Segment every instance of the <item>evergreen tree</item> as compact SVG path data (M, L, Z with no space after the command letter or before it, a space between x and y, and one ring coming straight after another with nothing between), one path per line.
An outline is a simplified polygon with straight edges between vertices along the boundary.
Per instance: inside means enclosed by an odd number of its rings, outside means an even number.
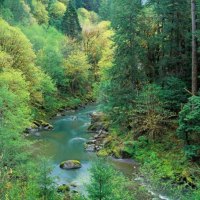
M190 72L191 61L190 59L191 57L190 49L191 43L190 35L191 33L191 25L189 15L190 17L190 3L187 1L178 1L170 0L166 1L156 0L150 0L150 5L152 5L155 13L154 20L156 19L156 24L150 29L155 30L154 40L149 42L150 44L154 43L154 49L150 48L151 55L155 55L153 57L151 56L147 59L153 62L153 66L155 71L155 78L163 78L168 74L180 76L186 80L188 80L188 75ZM149 46L146 47L149 49ZM145 6L148 7L148 5Z
M100 3L100 0L83 0L84 9L85 7L87 10L91 10L97 12L98 12L99 7Z
M90 170L91 176L91 181L87 188L89 199L102 200L130 200L134 200L133 194L131 194L129 190L127 188L129 182L128 181L125 177L106 163L106 161L100 159L95 162Z
M114 58L114 62L113 66L107 72L107 77L109 81L106 87L103 88L104 100L105 104L104 105L107 110L112 117L113 121L118 124L125 125L127 112L132 106L134 97L139 85L140 74L139 66L137 65L136 48L137 48L136 44L137 22L137 15L140 11L141 7L141 2L138 0L120 0L115 2L112 15L112 25L115 30L114 42L116 43L116 48ZM123 10L123 12L120 11Z
M180 138L184 140L185 144L185 148L184 149L186 154L188 158L194 158L199 156L200 154L200 143L199 139L200 127L199 123L200 117L200 97L198 96L194 96L190 98L189 97L189 102L186 104L184 106L182 110L179 114L179 128L177 129L177 133Z
M71 1L69 1L69 3L65 13L62 21L62 25L61 30L62 28L63 33L73 38L77 38L79 35L81 31L81 26L80 26L77 13Z

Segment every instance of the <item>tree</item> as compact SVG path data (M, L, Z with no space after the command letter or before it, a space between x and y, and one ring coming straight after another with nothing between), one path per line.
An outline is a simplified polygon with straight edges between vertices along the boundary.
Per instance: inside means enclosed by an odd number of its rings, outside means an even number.
M100 81L100 77L101 69L99 68L105 68L109 66L111 64L113 56L113 51L114 51L112 47L113 43L111 40L111 38L114 34L115 33L111 30L110 23L111 22L103 21L96 25L85 25L83 28L83 40L84 50L88 58L88 62L89 62L91 66L91 70L92 78L93 82L98 82Z
M169 124L169 119L172 114L164 108L164 99L162 99L161 94L162 94L161 87L155 84L150 84L146 86L145 86L136 98L135 102L135 106L133 110L130 110L129 115L130 120L131 120L130 124L132 128L134 135L135 138L145 135L149 138L147 139L159 140L165 132L166 129Z
M88 64L86 55L82 52L77 50L73 52L72 53L72 54L68 56L64 63L64 67L65 75L68 85L68 91L73 95L78 94L78 93L83 95L87 93L89 91L90 87L90 81L88 80L89 76L89 64Z
M31 22L32 18L30 12L30 8L28 4L27 4L23 1L17 0L13 2L12 0L5 0L2 2L1 11L2 12L0 12L4 19L6 19L9 23L14 24L21 22L23 24L27 24Z
M81 31L81 26L80 26L77 13L71 1L69 1L68 6L63 17L61 28L64 34L65 34L72 38L77 38L79 35Z
M133 100L140 83L142 79L141 74L143 73L139 70L139 66L137 62L137 56L136 51L137 45L136 41L137 29L137 16L140 11L141 7L141 2L138 0L120 0L114 2L113 12L112 26L115 32L114 38L114 42L116 46L114 54L113 66L106 70L107 77L108 81L102 92L104 97L104 108L109 114L113 122L118 125L126 127L125 122L126 124L127 118L127 111L131 109L133 105Z
M48 11L47 12L45 5L40 1L34 0L32 1L33 9L33 14L36 19L39 25L40 24L48 24L49 20Z
M195 95L197 94L198 88L197 84L198 76L197 58L197 46L196 29L197 31L196 24L196 2L195 0L191 0L191 8L192 24L192 94Z
M49 175L52 171L49 164L49 161L44 158L40 159L40 165L39 163L40 171L38 178L37 176L38 180L37 181L40 187L40 197L45 200L50 200L50 199L54 200L58 199L56 197L56 191L55 186L53 180L53 178Z
M171 0L165 1L155 0L151 0L143 7L147 8L152 5L153 12L155 16L153 18L154 23L154 27L150 28L145 32L148 34L154 32L154 35L150 35L150 41L147 37L147 46L144 48L149 52L148 61L150 61L151 67L153 63L155 74L154 72L155 78L161 79L169 75L175 75L180 77L187 81L188 81L188 76L191 64L191 51L190 53L191 43L190 45L191 40L189 36L191 34L190 27L190 19L189 17L190 13L189 5L188 1L177 1ZM152 21L148 23L151 25Z
M187 87L186 83L182 80L178 78L173 76L171 76L164 78L160 83L160 84L162 88L161 95L163 100L165 101L164 108L173 112L177 113L181 110L183 105L186 103L189 96L186 90L185 90Z
M111 15L113 11L112 12L113 6L113 1L111 0L101 0L100 6L99 9L99 13L100 17L104 20L111 20Z
M132 200L134 199L133 194L130 193L127 188L128 184L128 180L121 174L115 170L110 166L106 162L106 160L101 160L101 159L96 161L93 165L90 170L91 175L91 179L90 183L87 187L87 188L89 199L102 200L113 200L111 199L120 200Z
M61 29L61 25L62 19L66 10L66 6L62 3L58 1L57 1L53 3L52 3L49 8L48 11L49 9L49 18L50 16L49 24L56 27L56 28L60 30Z
M177 133L179 137L185 141L185 149L186 155L190 158L194 158L199 156L200 154L200 147L199 138L200 128L199 124L200 116L200 97L198 96L192 96L194 97L190 97L188 103L184 105L184 106L182 110L179 114L179 128L177 129Z
M0 19L0 27L1 25L0 34L0 42L1 50L7 54L12 60L9 67L20 71L23 75L25 79L29 84L29 89L31 97L31 103L34 107L38 108L43 103L45 98L45 94L51 94L56 91L55 90L54 84L49 76L46 75L41 69L41 68L36 66L35 63L35 58L36 56L32 48L32 45L25 35L24 35L20 29L11 26L3 20ZM47 93L47 88L44 82L48 83L48 91ZM9 66L3 66L6 70Z
M65 88L64 70L63 68L64 56L62 52L63 47L62 44L65 43L65 36L53 27L46 28L38 25L33 25L28 27L23 27L22 30L31 42L33 46L33 48L36 53L36 64L41 67L43 71L49 75L53 80L59 90Z

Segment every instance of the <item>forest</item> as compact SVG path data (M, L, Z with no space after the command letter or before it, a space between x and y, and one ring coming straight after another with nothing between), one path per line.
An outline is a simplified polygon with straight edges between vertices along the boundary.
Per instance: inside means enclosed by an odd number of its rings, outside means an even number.
M39 0L0 0L0 200L151 200L155 199L176 200L200 200L200 85L198 69L200 65L200 0ZM67 138L79 131L77 146L62 146L63 142L69 142ZM75 177L80 170L79 176L85 180L89 178L88 182L84 184L74 179L71 183L67 182L70 172ZM110 158L117 162L136 163L121 171L118 163L116 168ZM50 164L55 153L61 147L64 154L54 164ZM58 182L54 175L61 177L62 181ZM56 174L57 166L63 175ZM70 159L61 163L59 168L59 162L66 158ZM70 170L60 169L69 167L74 169ZM84 149L95 152L86 153ZM66 130L61 135L61 128ZM58 140L57 148L53 147ZM89 113L90 109L95 112ZM88 157L83 159L83 155Z

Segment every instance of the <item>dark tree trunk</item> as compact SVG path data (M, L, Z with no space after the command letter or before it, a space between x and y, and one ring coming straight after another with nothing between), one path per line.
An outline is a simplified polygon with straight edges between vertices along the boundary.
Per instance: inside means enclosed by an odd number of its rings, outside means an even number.
M195 95L197 94L198 88L197 84L198 80L198 75L197 58L197 46L196 29L196 2L195 0L191 0L191 7L192 23L192 94Z

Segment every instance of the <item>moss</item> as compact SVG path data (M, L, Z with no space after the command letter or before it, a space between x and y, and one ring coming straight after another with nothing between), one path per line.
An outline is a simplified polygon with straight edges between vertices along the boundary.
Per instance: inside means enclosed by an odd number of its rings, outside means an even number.
M76 160L71 160L74 164L81 165L80 161Z
M100 157L107 157L109 154L106 149L101 149L103 150L101 150L96 154Z
M34 123L32 123L31 126L31 128L35 129L38 128L38 127L39 126Z
M64 161L60 163L60 167L63 168L66 161Z
M109 146L112 142L113 141L113 137L110 135L104 139L103 143L105 147Z
M65 193L70 191L70 187L68 185L64 184L62 185L60 185L57 190L59 193Z
M81 164L80 161L76 160L67 160L69 161L64 161L60 163L60 168L73 169L81 168ZM66 168L65 166L66 164Z
M38 127L40 126L40 123L38 121L34 121L33 124Z
M120 147L114 147L112 150L113 156L116 158L121 158L121 151Z

